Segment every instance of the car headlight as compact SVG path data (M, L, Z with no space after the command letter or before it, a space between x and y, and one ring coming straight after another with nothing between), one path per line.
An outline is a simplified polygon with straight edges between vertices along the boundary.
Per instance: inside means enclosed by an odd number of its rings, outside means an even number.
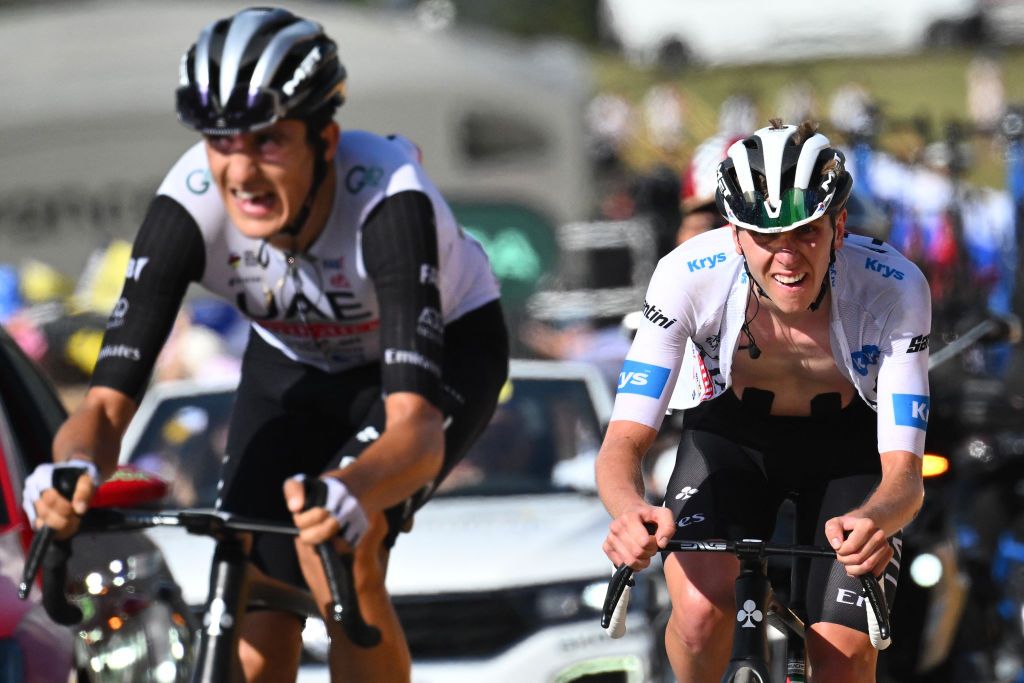
M564 621L593 618L599 616L603 607L609 579L596 579L594 580L560 584L539 588L536 593L535 606L537 616L544 621ZM644 605L644 600L634 593L631 605ZM633 590L645 591L646 587L639 581Z

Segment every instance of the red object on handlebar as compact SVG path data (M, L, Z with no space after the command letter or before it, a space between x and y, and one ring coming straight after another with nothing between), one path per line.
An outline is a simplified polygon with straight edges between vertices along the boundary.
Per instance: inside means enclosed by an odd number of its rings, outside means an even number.
M155 475L130 466L119 466L114 475L99 487L90 505L99 508L122 507L131 507L162 499L167 494L168 488L167 483Z

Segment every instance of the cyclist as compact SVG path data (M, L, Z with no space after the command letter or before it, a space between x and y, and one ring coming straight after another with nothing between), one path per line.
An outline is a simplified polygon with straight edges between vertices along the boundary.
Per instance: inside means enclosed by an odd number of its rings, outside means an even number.
M172 325L189 282L195 281L234 304L252 320L228 441L218 504L224 510L262 518L294 519L302 534L296 543L258 534L253 541L253 563L269 577L311 587L320 606L330 601L313 545L339 534L355 553L355 579L366 620L383 630L383 643L367 651L353 646L332 622L331 670L335 680L400 681L410 678L410 654L383 583L389 548L490 419L508 370L508 344L497 284L480 245L464 233L418 161L418 149L407 139L339 129L332 116L343 100L345 73L335 45L318 24L277 8L248 9L206 26L181 61L177 106L178 119L204 137L181 157L161 184L136 237L121 299L112 312L88 395L54 438L54 461L84 464L93 476L80 478L71 507L49 489L49 472L37 471L26 486L26 510L63 534L72 533L98 482L115 469L121 437L135 413L156 356ZM249 680L293 679L301 651L301 620L288 613L250 612L241 626L243 667ZM296 475L323 477L329 490L326 507L300 512L304 501Z
M891 600L899 557L899 530L913 518L923 501L921 462L928 412L927 343L930 320L929 286L918 269L884 242L844 233L845 204L853 184L842 156L812 124L784 125L778 120L733 145L718 170L717 204L731 225L692 238L660 261L649 287L642 320L621 374L613 416L597 460L599 492L613 519L603 549L614 563L643 569L669 538L769 538L781 499L795 498L802 542L828 543L837 550L838 561L813 561L807 578L808 650L814 681L872 681L877 654L868 639L864 600L857 576L869 572L881 578ZM663 559L673 607L665 642L676 677L683 681L719 681L729 656L737 562L707 554L677 554ZM640 466L668 408L684 408L684 431L663 506L651 506L645 499ZM645 532L645 521L658 525L654 537Z

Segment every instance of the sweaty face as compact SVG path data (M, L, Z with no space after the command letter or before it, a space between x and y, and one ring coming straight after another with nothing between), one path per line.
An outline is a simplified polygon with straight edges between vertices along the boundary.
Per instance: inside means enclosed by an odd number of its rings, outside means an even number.
M313 150L306 140L306 123L294 120L283 120L259 131L226 136L205 136L211 174L219 189L230 217L244 235L263 240L277 233L294 219L306 198L312 184L313 168Z
M741 229L733 230L737 251L745 256L751 274L768 295L770 301L765 303L774 307L781 313L798 313L807 310L817 297L828 269L833 232L831 218L827 215L787 232L767 234ZM845 210L836 217L835 248L840 249L845 221Z

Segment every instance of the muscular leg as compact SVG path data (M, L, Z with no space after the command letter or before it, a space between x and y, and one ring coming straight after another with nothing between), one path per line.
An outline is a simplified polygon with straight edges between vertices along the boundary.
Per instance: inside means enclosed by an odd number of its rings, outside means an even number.
M731 649L732 617L735 613L734 588L739 566L735 557L720 557L707 554L674 553L666 559L664 568L672 604L672 611L665 634L666 648L676 679L683 683L718 683L726 667Z
M811 683L874 683L878 652L871 644L867 634L851 628L834 623L820 622L811 626L807 633L806 639Z
M389 551L382 546L387 532L387 522L383 514L377 514L357 548L354 565L355 583L361 610L366 622L381 629L382 641L377 647L361 648L351 643L340 626L328 620L328 630L331 640L330 660L331 678L334 683L378 683L382 681L397 683L411 680L411 658L404 634L385 587L385 577ZM314 549L297 542L297 551L304 575L322 612L325 616L331 600L319 559Z
M242 623L239 653L246 681L250 683L273 683L295 680L300 660L302 645L301 637L302 623L295 615L274 611L255 611L247 613Z

